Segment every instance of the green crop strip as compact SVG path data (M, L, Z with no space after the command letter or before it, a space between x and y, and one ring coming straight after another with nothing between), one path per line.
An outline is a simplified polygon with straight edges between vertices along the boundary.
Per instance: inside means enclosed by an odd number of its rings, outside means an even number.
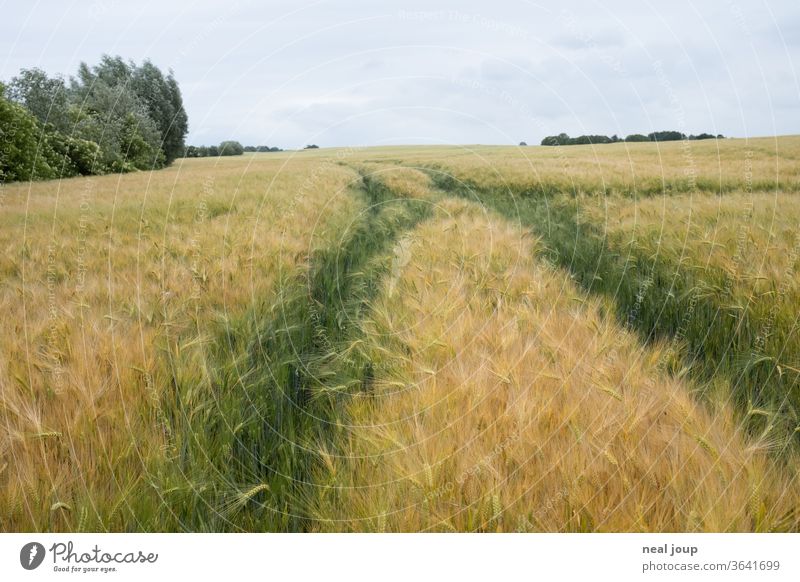
M626 181L613 176L601 181L595 176L588 177L578 174L570 174L566 167L561 178L555 178L545 171L542 175L531 174L530 180L520 180L517 175L506 179L502 174L502 168L497 170L487 167L484 176L495 176L496 187L506 195L513 194L520 196L596 196L618 196L626 198L647 198L699 192L722 195L746 190L756 193L773 193L777 191L794 193L800 191L800 183L794 180L782 179L759 179L746 183L736 180L728 180L712 176L678 177L645 175ZM496 188L491 182L482 180L480 184L459 180L451 176L447 162L420 162L428 171L438 175L434 180L441 189L459 187L481 192ZM391 159L391 163L405 164L400 161Z
M601 226L582 218L581 197L562 192L534 191L511 192L507 187L481 188L459 181L439 168L430 168L429 173L437 186L451 194L477 200L506 218L532 230L545 241L550 262L568 270L586 291L607 297L614 303L616 316L622 324L638 332L645 342L661 341L669 345L662 366L673 373L688 373L707 391L722 379L730 386L728 396L741 413L748 429L754 434L768 436L778 453L800 443L800 372L796 364L800 359L800 336L798 332L798 313L786 306L734 294L723 270L711 267L693 268L671 257L649 256L640 249L614 247Z
M370 359L355 347L363 336L358 324L389 268L391 247L400 235L431 215L430 201L399 198L379 182L363 174L359 195L363 197L362 210L341 236L341 245L314 254L309 272L282 283L280 300L268 309L256 310L242 321L228 326L206 353L206 366L214 372L214 381L202 395L190 382L182 381L178 365L173 375L174 392L162 408L173 411L166 423L176 469L161 476L157 489L165 507L153 521L142 524L150 530L235 531L306 531L314 527L307 508L320 486L313 479L320 462L319 450L335 450L337 437L346 423L343 407L352 393L369 390L373 372Z

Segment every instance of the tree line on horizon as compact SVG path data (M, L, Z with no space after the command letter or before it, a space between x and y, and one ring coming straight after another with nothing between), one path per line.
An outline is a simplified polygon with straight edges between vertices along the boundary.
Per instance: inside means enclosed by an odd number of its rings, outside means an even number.
M243 146L240 142L233 140L225 140L218 145L204 146L205 145L197 146L190 145L185 148L185 157L190 158L229 156L241 155L245 153L252 153L279 152L283 151L281 148L262 145L256 146Z
M243 146L240 142L232 140L227 140L222 142L217 146L187 146L184 154L186 158L193 158L231 156L241 155L245 153L252 153L283 152L281 148L262 145L256 146ZM319 149L319 146L315 144L309 144L302 149L307 150Z
M609 136L603 135L583 135L575 137L570 137L567 133L562 133L558 135L545 137L541 142L541 146L580 145L586 145L603 144L623 142L658 142L692 140L721 139L725 139L722 134L715 135L707 133L701 133L697 135L687 135L679 131L656 131L646 135L642 134L631 134L622 139L616 135Z
M171 71L166 75L147 59L141 65L105 54L94 67L81 63L75 76L66 81L62 76L50 76L39 68L24 69L7 84L0 83L0 182L103 174L162 168L184 154L188 122L179 86Z

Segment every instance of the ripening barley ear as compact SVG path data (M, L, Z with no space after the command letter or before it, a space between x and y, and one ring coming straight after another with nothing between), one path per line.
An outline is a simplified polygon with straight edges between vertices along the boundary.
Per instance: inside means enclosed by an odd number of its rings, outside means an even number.
M500 499L499 495L495 494L492 497L492 509L491 524L494 526L493 529L499 532L502 531L502 526L503 510Z
M77 524L74 529L77 533L82 533L87 531L88 517L88 511L86 507L82 506L79 512L79 516Z
M239 491L235 491L229 496L227 500L223 501L221 507L221 514L229 519L233 518L237 512L241 511L248 503L260 493L266 491L270 491L269 484L258 484L248 489Z
M387 517L385 513L380 513L377 518L376 533L385 533L387 530Z
M70 505L64 502L56 502L51 505L50 510L51 517L50 526L50 530L65 531L70 529L72 509Z

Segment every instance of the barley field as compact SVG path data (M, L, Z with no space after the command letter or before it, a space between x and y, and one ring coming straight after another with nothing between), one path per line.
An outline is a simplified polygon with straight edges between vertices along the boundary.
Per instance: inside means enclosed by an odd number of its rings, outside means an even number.
M156 172L2 185L0 192L0 316L5 324L0 353L0 528L4 531L203 531L756 532L800 530L800 274L800 137L559 147L409 146L301 151L183 160Z

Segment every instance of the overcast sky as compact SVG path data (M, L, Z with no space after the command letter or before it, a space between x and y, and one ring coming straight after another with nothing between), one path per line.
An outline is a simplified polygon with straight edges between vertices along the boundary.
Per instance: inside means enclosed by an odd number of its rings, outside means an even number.
M39 67L50 73L74 74L80 61L95 63L104 52L139 61L148 58L163 69L173 69L181 87L190 125L189 144L216 143L223 139L291 148L310 143L329 146L411 143L538 143L544 135L562 132L629 135L663 129L754 136L800 133L800 8L797 0L558 2L444 0L230 1L19 0L2 2L0 28L0 79L9 80L20 68Z

